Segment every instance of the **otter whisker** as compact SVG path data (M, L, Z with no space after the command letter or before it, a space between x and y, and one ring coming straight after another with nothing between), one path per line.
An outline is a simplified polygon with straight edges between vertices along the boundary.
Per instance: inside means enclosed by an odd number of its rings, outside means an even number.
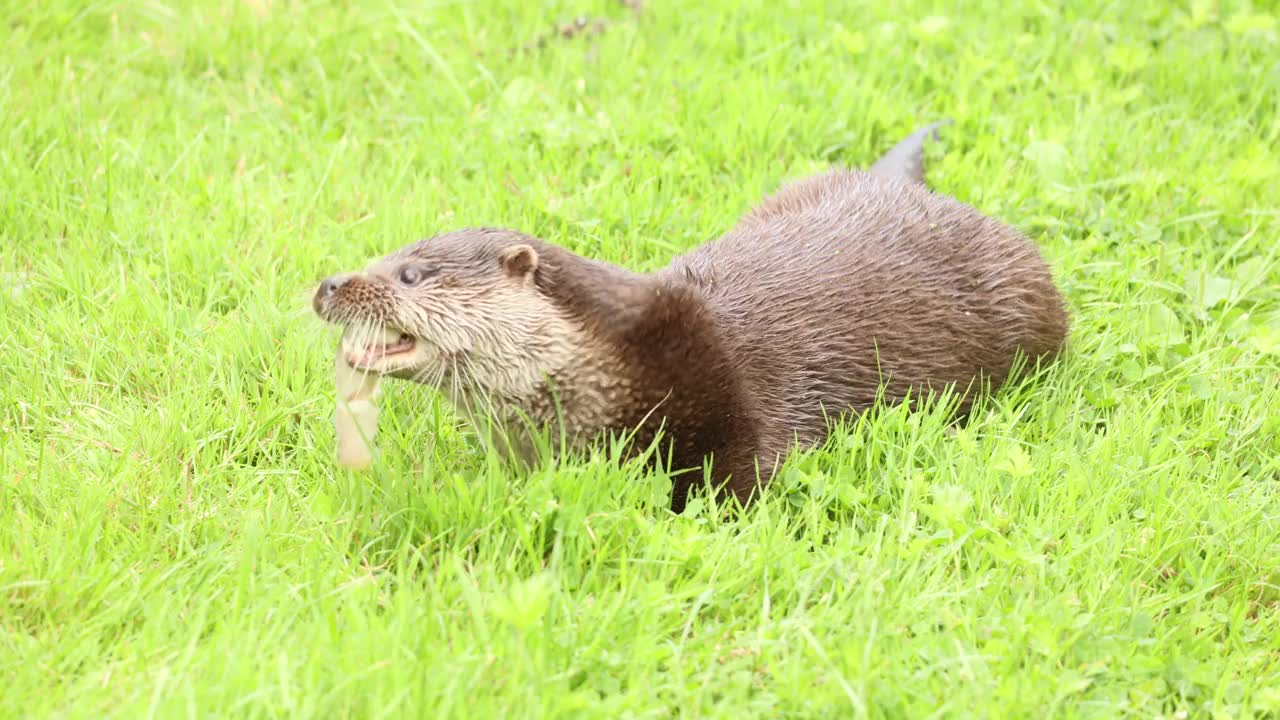
M424 366L412 372L409 377L409 381L418 384L427 385L434 388L435 384L427 379L433 377L438 369L433 366Z
M494 396L487 384L478 380L477 369L470 359L454 354L455 365L463 382L464 401L470 409L470 413L479 432L483 433L486 446L498 448L501 453L510 454L516 449L510 434L509 419L505 408L495 401Z
M441 362L434 362L425 365L413 372L410 377L410 381L413 382L426 385L437 392L441 392L441 385L444 376L447 371L447 366Z
M453 356L449 356L450 368L450 401L456 405L461 404L461 400L459 396L458 383L459 379L457 369L456 358Z
M444 364L438 365L434 374L429 384L438 395L441 394L441 386L447 370Z

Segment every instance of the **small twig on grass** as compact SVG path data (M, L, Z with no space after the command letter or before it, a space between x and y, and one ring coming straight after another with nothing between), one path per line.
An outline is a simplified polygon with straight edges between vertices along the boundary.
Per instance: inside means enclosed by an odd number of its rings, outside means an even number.
M557 24L554 29L540 35L522 47L523 51L533 51L545 48L552 39L559 38L568 40L583 36L588 37L599 35L609 29L613 23L609 18L579 16L570 21ZM619 0L620 4L638 15L643 9L645 0Z

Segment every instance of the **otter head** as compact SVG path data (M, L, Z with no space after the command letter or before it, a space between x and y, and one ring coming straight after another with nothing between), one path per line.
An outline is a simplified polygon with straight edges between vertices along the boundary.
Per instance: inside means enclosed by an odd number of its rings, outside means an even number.
M345 326L341 348L349 364L362 370L408 379L449 390L456 400L459 392L519 399L534 393L547 376L562 368L571 358L578 327L542 289L537 276L547 270L540 262L541 241L513 231L478 228L458 231L414 243L379 260L364 271L331 276L320 283L313 298L313 308L324 321Z

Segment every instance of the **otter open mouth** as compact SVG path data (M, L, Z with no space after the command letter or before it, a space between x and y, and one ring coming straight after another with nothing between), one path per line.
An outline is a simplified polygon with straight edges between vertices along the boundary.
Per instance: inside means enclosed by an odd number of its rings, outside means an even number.
M395 328L385 328L379 333L358 332L348 328L342 339L342 346L346 361L354 368L369 370L385 370L388 363L398 357L410 354L415 349L416 341L414 337Z

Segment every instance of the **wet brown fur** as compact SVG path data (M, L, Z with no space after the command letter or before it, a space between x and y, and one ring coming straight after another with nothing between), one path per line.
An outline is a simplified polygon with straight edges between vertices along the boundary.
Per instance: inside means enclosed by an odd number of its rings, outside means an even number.
M1019 352L1034 362L1055 357L1065 340L1069 320L1048 268L1034 244L1014 230L911 179L841 169L791 184L750 210L728 234L677 258L657 274L638 274L506 229L459 230L407 247L315 304L322 317L335 322L367 321L405 328L410 323L429 342L438 329L470 324L474 349L492 334L524 332L492 345L511 367L535 369L544 381L518 379L489 382L497 415L515 412L541 423L562 422L569 435L586 441L605 432L636 433L631 446L643 451L661 427L673 469L685 470L673 493L672 508L679 511L708 457L714 482L745 503L765 484L790 449L822 442L832 417L864 411L875 403L879 393L890 403L955 388L960 412L967 411L983 381L995 387L1005 381ZM388 278L404 262L423 263L437 271L437 296L452 304L427 313L435 330L404 318L405 295ZM463 348L451 360L475 363L480 351ZM505 254L519 245L530 251L513 264ZM498 287L507 305L492 304ZM497 365L469 379L500 371ZM512 307L528 312L512 320ZM527 324L546 320L530 332Z

